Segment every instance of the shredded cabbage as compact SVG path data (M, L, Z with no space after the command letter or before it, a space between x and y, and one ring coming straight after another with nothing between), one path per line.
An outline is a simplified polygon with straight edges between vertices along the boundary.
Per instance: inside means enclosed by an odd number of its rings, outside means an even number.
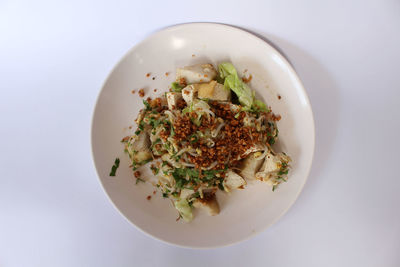
M219 132L225 124L224 122L220 123L216 128L216 129L211 132L211 136L214 138L217 137L217 136Z
M210 106L205 101L201 100L196 100L198 101L194 101L193 107L193 111L197 114L200 119L201 115L206 114L210 120L210 116L215 117L215 115L211 110Z
M167 110L163 113L167 115L170 122L173 123L174 123L175 117L175 116L171 111Z
M193 215L192 210L187 200L185 199L180 199L174 202L175 208L179 211L180 215L186 222L190 222L193 218Z

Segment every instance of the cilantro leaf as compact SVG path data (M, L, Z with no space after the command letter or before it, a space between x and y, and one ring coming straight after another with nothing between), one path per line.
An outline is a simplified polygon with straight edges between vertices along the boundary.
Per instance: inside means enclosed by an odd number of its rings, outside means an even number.
M151 110L152 109L148 101L144 100L143 99L143 103L145 106L147 111Z
M184 88L177 82L174 82L171 84L171 88L173 92L182 92L180 91Z
M111 171L109 175L110 176L114 176L116 175L116 171L118 168L120 163L120 159L118 158L116 158L114 164L111 169Z

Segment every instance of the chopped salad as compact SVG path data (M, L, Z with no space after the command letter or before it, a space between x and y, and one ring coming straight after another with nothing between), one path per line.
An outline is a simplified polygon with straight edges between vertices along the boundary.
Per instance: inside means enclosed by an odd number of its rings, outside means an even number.
M164 197L172 200L181 217L188 222L193 219L193 209L198 208L204 209L211 215L217 215L220 210L216 196L218 190L226 192L245 188L248 180L259 180L271 186L273 191L283 182L287 182L291 158L283 152L277 153L272 148L278 137L277 123L280 119L280 115L275 115L265 103L255 97L255 93L239 76L234 66L230 63L223 63L218 66L218 72L212 64L200 64L176 69L176 80L165 94L157 98L144 100L144 108L140 111L136 120L137 128L134 134L121 139L136 177L140 179L137 171L139 167L151 162L151 170L158 179L155 185L161 192ZM115 176L115 163L112 172Z

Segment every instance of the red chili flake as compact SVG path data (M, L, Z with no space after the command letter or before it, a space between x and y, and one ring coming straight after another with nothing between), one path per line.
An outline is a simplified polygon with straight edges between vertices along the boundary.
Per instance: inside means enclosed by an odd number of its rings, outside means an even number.
M139 95L140 97L144 97L145 94L144 89L140 89L139 91Z
M166 71L165 76L168 76L169 74L169 72L167 72Z
M134 94L135 94L136 90L132 90L131 93Z
M141 174L140 171L135 171L134 174L135 177L138 178L139 178Z
M157 89L152 90L155 92L157 92Z
M192 54L192 57L195 57L195 54Z
M151 200L151 195L148 195L147 198L147 200Z
M272 120L275 121L279 121L281 119L281 115L277 114L279 115L272 114Z
M279 95L277 96L280 101L281 97L281 96Z
M146 77L150 77L151 73L147 73L146 76Z
M252 80L252 76L250 73L249 77L245 78L247 77L244 77L242 78L243 82L248 83Z
M157 194L156 193L156 191L153 191L153 195Z

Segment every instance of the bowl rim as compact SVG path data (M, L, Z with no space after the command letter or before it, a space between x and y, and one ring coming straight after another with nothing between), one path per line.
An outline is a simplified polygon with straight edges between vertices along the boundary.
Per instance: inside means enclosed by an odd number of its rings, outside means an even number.
M103 191L116 210L132 225L141 232L150 237L166 244L182 248L191 249L199 249L204 250L232 246L248 240L265 231L273 225L285 215L297 200L303 190L306 183L309 177L311 170L315 152L315 120L310 100L304 86L291 63L275 45L270 43L256 34L249 31L241 27L228 24L212 22L191 22L187 23L175 24L157 29L144 36L142 39L129 49L114 65L104 80L98 92L94 106L92 110L91 126L90 131L90 140L92 160L97 176L99 182ZM111 198L107 192L103 183L100 177L99 170L95 160L93 139L94 133L94 120L100 96L107 82L116 69L127 56L139 46L146 42L149 38L166 31L172 31L177 29L195 26L196 25L217 27L229 30L238 31L257 42L261 42L265 45L269 46L272 50L286 65L298 84L305 98L311 117L312 136L310 136L312 142L310 163L306 170L306 176L298 191L298 192L293 200L280 215L275 218L269 223L259 229L259 231L253 232L244 238L239 239L229 243L206 246L201 246L185 245L173 242L160 238L141 228L133 222L118 208L116 204Z

